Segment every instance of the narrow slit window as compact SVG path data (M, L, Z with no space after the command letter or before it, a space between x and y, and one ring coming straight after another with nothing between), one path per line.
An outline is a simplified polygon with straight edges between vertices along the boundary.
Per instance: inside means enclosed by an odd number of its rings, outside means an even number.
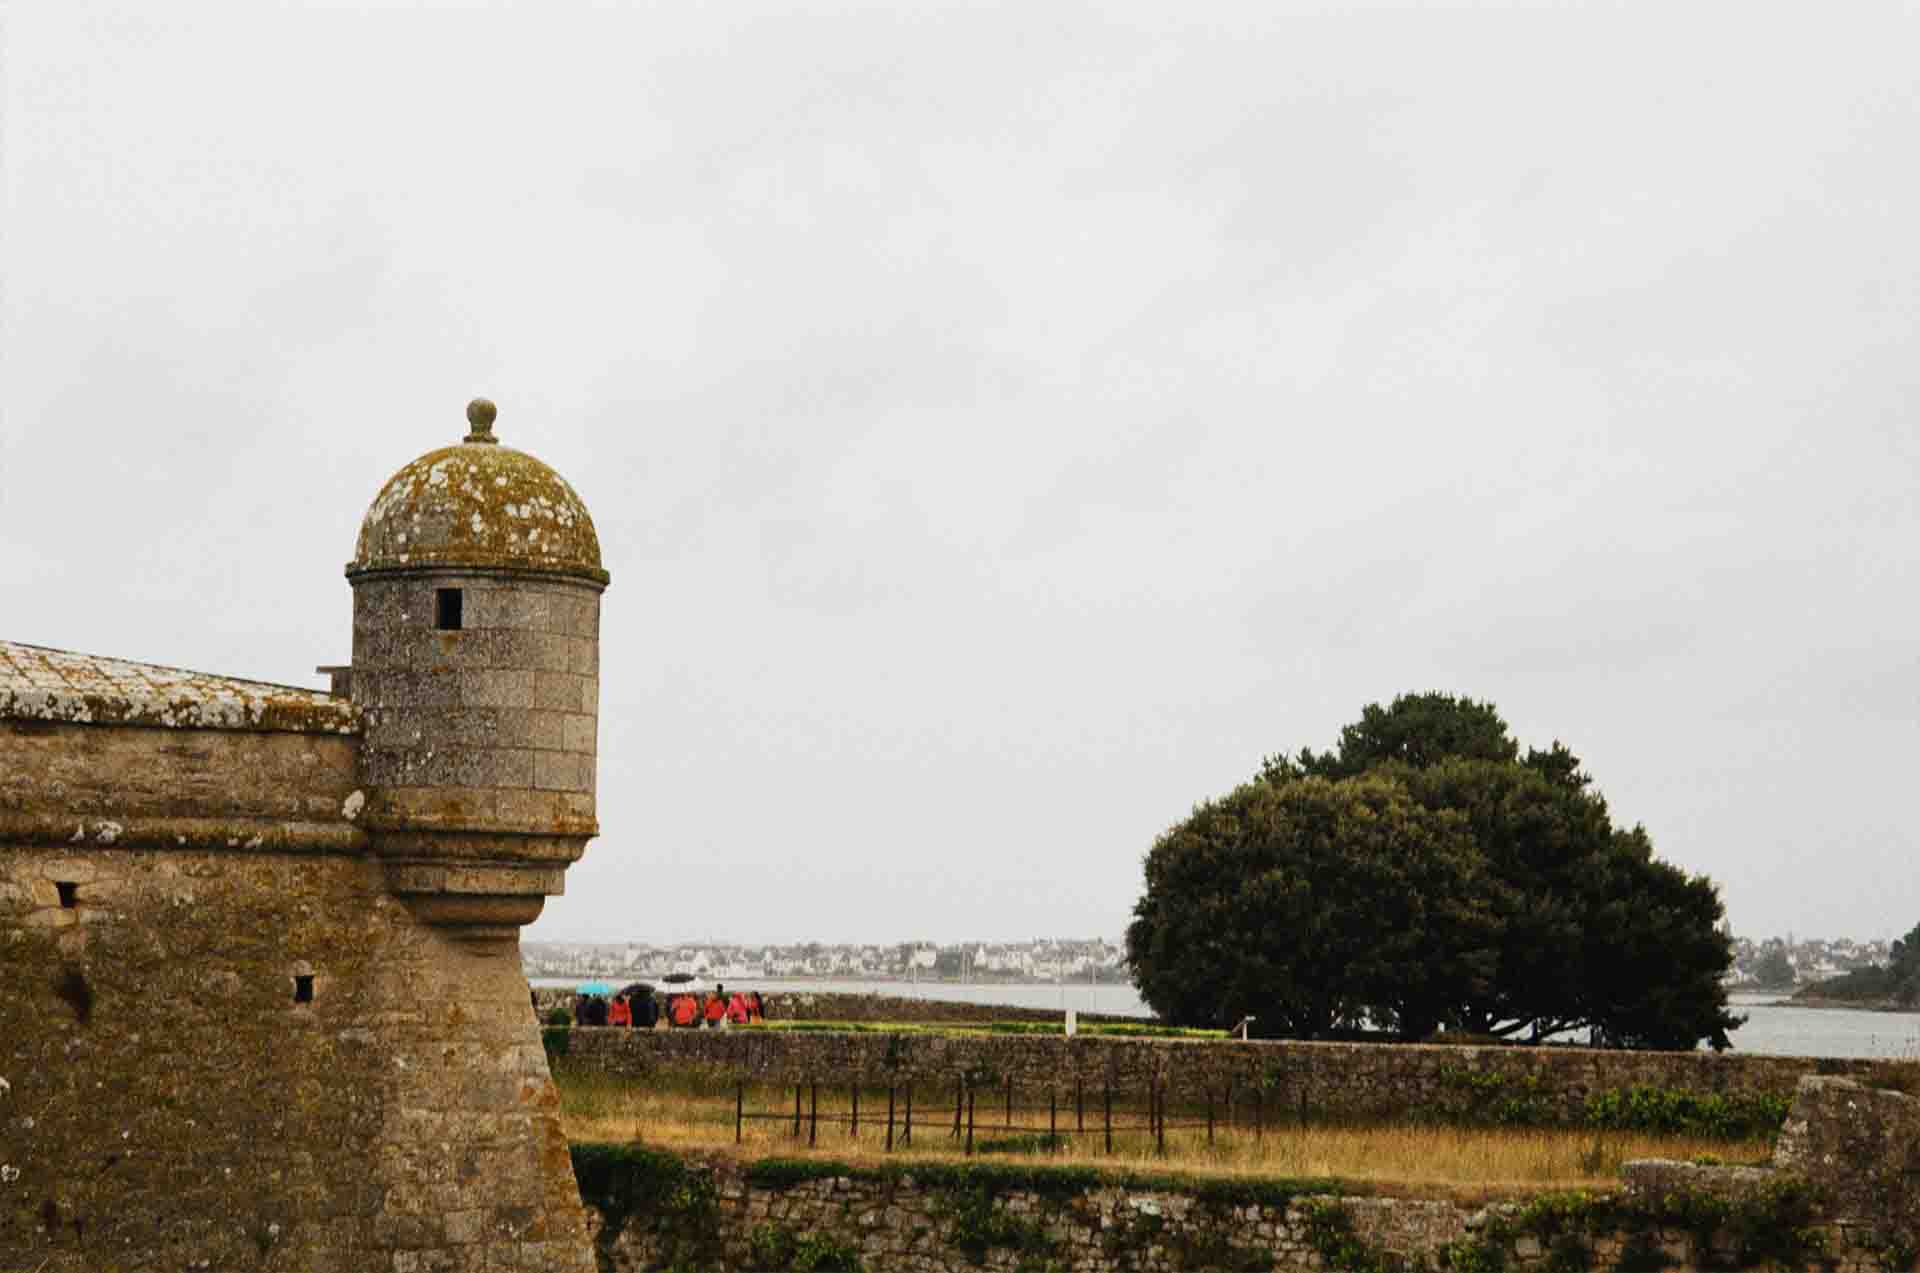
M57 881L56 886L60 906L65 909L72 909L77 907L77 883L68 881Z
M436 600L436 627L440 630L458 631L463 628L463 594L461 589L455 588L437 589Z
M294 989L293 1002L298 1003L312 1003L314 995L314 976L310 974L294 975Z

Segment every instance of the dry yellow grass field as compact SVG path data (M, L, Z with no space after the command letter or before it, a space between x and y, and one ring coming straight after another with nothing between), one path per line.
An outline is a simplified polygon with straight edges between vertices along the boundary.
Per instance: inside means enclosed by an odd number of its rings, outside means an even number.
M1204 1128L1169 1128L1164 1156L1158 1153L1141 1108L1116 1109L1115 1118L1132 1129L1116 1135L1115 1154L1107 1155L1098 1109L1087 1109L1087 1131L1075 1135L1071 1108L1058 1114L1064 1142L1058 1152L980 1152L984 1143L1011 1138L1034 1141L1048 1131L1048 1110L1016 1110L1014 1133L984 1125L1003 1123L1003 1107L985 1095L976 1103L975 1157L1131 1170L1175 1170L1185 1174L1338 1179L1382 1189L1475 1201L1545 1190L1614 1185L1622 1162L1638 1158L1690 1159L1705 1154L1726 1162L1764 1162L1772 1147L1764 1140L1737 1142L1619 1132L1466 1128L1413 1124L1365 1127L1269 1125L1257 1139L1249 1127L1219 1128L1211 1147ZM919 1090L911 1148L885 1151L886 1091L863 1091L858 1138L847 1125L848 1090L820 1088L819 1122L810 1148L806 1128L793 1138L793 1087L748 1086L743 1096L746 1112L781 1116L745 1121L742 1142L735 1145L735 1090L686 1082L648 1085L570 1070L556 1065L566 1132L574 1142L640 1142L663 1149L761 1156L815 1156L859 1163L963 1159L963 1143L953 1137L953 1094ZM1174 1110L1173 1122L1205 1117L1203 1111ZM896 1107L895 1135L900 1133L902 1112Z

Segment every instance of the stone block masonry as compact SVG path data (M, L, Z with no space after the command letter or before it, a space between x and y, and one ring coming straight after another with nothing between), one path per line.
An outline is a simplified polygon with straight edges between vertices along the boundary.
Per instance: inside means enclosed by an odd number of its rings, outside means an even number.
M347 1273L408 1268L582 1270L591 1267L556 1101L512 944L463 943L415 920L345 814L354 793L352 738L339 735L110 727L0 720L0 828L0 921L0 1270L275 1269ZM83 816L31 835L29 812L57 783ZM103 755L114 758L118 781L96 768Z
M590 834L594 788L597 723L597 597L590 585L565 579L504 580L482 572L446 572L423 578L400 576L364 580L357 585L353 692L367 718L363 771L373 793L370 820L447 827L553 829ZM465 597L461 630L444 632L417 620L432 613L438 590L455 588Z

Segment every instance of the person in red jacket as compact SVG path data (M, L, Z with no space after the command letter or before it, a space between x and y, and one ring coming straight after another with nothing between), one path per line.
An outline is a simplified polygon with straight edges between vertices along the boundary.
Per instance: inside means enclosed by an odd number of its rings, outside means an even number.
M688 994L674 996L671 1006L670 1023L676 1027L691 1027L698 1024L698 1005L695 996Z
M748 1023L750 1015L747 999L743 993L736 991L728 1001L727 1016L732 1025L744 1025Z
M704 1014L707 1027L714 1028L722 1024L726 1017L726 998L723 985L717 985L714 993L707 997Z
M608 1025L618 1027L631 1027L633 1023L629 1001L625 995L619 995L611 1002L609 1014Z

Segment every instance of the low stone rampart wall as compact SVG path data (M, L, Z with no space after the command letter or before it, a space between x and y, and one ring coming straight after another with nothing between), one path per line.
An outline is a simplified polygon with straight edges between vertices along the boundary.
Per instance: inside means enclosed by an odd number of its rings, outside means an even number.
M1796 1058L1732 1053L1655 1053L1551 1047L1462 1047L1415 1045L1167 1040L1137 1038L796 1032L757 1029L646 1031L593 1028L570 1030L565 1066L637 1079L658 1075L687 1075L722 1081L885 1085L911 1082L948 1086L969 1075L977 1085L1013 1081L1020 1089L1138 1092L1157 1082L1174 1101L1249 1100L1256 1090L1267 1116L1373 1120L1414 1116L1512 1122L1583 1122L1592 1097L1638 1088L1729 1097L1765 1097L1790 1101L1799 1077L1813 1071L1920 1089L1920 1063Z
M1089 1173L923 1167L886 1172L823 1162L686 1161L640 1151L638 1169L627 1172L586 1146L576 1157L601 1273L685 1267L858 1270L862 1273L970 1273L974 1270L1072 1270L1076 1273L1161 1273L1174 1270L1469 1269L1815 1268L1850 1273L1893 1267L1871 1232L1812 1215L1799 1191L1760 1192L1746 1208L1720 1205L1711 1194L1566 1194L1484 1208L1427 1199L1343 1195L1336 1186L1089 1177Z

